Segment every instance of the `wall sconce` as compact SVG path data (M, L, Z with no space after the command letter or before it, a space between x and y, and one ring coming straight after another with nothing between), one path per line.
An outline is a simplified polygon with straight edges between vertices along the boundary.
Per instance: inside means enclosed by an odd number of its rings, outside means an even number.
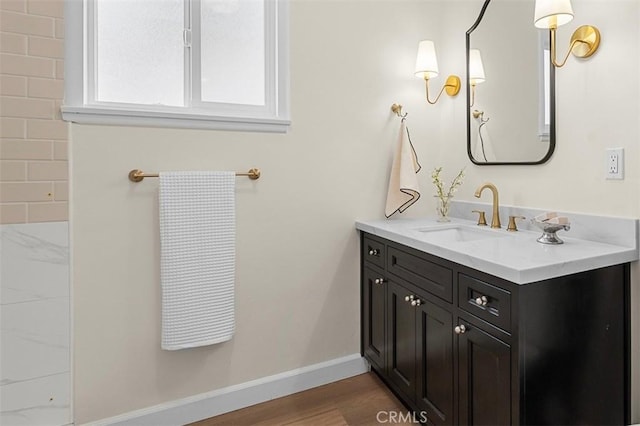
M437 102L444 91L450 96L455 96L459 93L461 85L460 78L455 75L449 75L444 86L443 86L435 100L431 101L429 97L429 79L437 76L439 73L435 48L433 41L428 40L424 40L419 43L418 52L416 60L415 75L424 78L426 87L426 99L430 104L434 104Z
M571 52L578 58L586 58L592 55L598 48L600 41L600 33L597 28L589 25L583 25L576 29L571 38L571 43L567 54L562 62L558 63L556 59L556 28L569 22L573 19L573 12L570 0L536 0L534 18L534 25L538 28L549 29L551 32L551 61L555 67L562 67L566 62Z
M474 105L475 101L475 85L485 82L485 74L480 52L479 49L470 49L469 54L469 81L471 88L471 100L470 107Z

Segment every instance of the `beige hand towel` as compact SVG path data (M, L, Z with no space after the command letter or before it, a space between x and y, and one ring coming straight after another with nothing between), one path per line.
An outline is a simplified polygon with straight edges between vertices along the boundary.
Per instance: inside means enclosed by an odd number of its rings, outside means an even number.
M399 138L390 177L385 212L385 216L388 218L397 212L403 212L419 199L420 195L417 177L416 175L421 169L418 159L410 139L410 135L403 119L401 123Z

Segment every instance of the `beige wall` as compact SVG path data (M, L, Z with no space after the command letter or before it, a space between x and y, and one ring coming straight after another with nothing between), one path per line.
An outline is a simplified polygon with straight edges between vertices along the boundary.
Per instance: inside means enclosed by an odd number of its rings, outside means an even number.
M588 62L571 61L558 75L558 149L549 164L533 167L474 167L466 157L465 98L443 98L436 107L425 104L423 82L413 76L416 45L423 38L435 39L442 74L464 74L464 34L475 17L481 1L342 1L296 0L291 2L291 59L292 127L287 135L72 125L72 226L75 339L75 407L77 423L99 419L343 356L359 351L358 242L354 219L382 217L389 168L399 122L388 109L393 102L404 103L412 137L425 172L419 174L424 196L410 211L410 216L433 213L429 171L443 164L447 178L465 166L468 177L457 198L470 200L476 186L487 179L497 183L504 204L632 217L640 215L638 170L639 127L638 42L639 5L634 1L575 1L576 18L571 28L587 20L603 31L601 51ZM175 352L160 351L157 180L150 179L134 185L126 179L133 167L149 171L215 169L244 170L254 166L262 169L263 177L255 182L239 178L237 197L237 334L231 342L209 347ZM625 146L627 175L623 182L603 180L604 147ZM634 264L634 325L638 325L638 270ZM561 28L559 38L568 39L570 31ZM638 364L639 352L635 341L634 365ZM636 372L634 400L640 391ZM615 92L620 80L627 90Z
M541 166L474 166L468 163L464 144L459 142L466 139L463 100L455 114L443 119L440 140L443 148L438 160L447 166L456 167L467 166L467 182L458 193L459 199L474 200L473 193L478 184L487 180L494 182L500 190L500 200L502 204L636 218L640 217L640 84L638 80L640 73L640 4L637 0L582 0L573 2L575 16L574 21L558 29L559 54L565 55L572 31L580 25L589 24L597 26L602 34L600 49L592 58L585 61L570 58L566 66L556 71L557 133L557 148L550 161ZM632 417L635 423L640 422L640 315L640 267L636 261L632 266L631 284L632 336ZM453 66L458 70L464 66L464 39L459 36L470 26L463 20L469 6L467 2L457 2L447 7L445 20L449 25L443 28L442 37L450 44L442 47L450 50L458 62ZM625 151L625 179L621 181L604 180L605 148L623 147Z
M18 223L60 221L67 220L68 181L67 148L67 124L60 119L59 107L63 96L63 0L1 0L0 5L0 209L0 223Z
M461 187L459 198L472 199L477 182L488 179L494 181L500 190L500 201L505 204L637 218L640 213L640 129L639 125L640 107L639 91L640 57L636 43L640 37L639 28L639 3L634 0L582 0L574 3L575 19L558 30L559 54L565 55L572 30L587 23L597 26L602 34L600 49L591 59L581 60L571 57L566 66L556 71L557 146L553 157L545 165L514 167L481 167L467 164L464 143L449 143L441 158L446 164L467 165L469 185ZM624 181L604 180L605 149L610 147L624 147L626 168ZM468 25L462 23L445 28L445 37L456 60L455 68L464 67L464 46L453 38ZM453 141L466 140L462 106L442 130L443 139ZM462 2L457 2L447 9L451 16L461 15L466 6ZM453 18L447 22L459 22ZM512 109L518 113L517 105ZM465 100L457 99L462 105Z

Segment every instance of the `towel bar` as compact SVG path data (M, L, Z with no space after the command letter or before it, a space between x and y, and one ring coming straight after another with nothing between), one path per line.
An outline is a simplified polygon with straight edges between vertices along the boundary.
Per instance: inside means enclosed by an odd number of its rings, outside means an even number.
M157 177L160 175L157 173L146 173L138 169L134 169L129 172L128 177L132 182L138 182L142 181L145 177ZM256 180L260 178L261 174L260 170L256 168L251 168L248 172L244 173L240 172L236 172L236 176L246 176L253 180Z

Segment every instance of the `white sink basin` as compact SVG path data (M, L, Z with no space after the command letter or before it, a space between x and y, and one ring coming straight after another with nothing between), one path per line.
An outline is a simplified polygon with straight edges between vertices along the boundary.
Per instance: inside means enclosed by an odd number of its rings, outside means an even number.
M421 233L421 238L428 242L436 244L475 241L489 239L502 238L508 236L498 232L460 225L452 225L454 226L418 229L416 230Z

